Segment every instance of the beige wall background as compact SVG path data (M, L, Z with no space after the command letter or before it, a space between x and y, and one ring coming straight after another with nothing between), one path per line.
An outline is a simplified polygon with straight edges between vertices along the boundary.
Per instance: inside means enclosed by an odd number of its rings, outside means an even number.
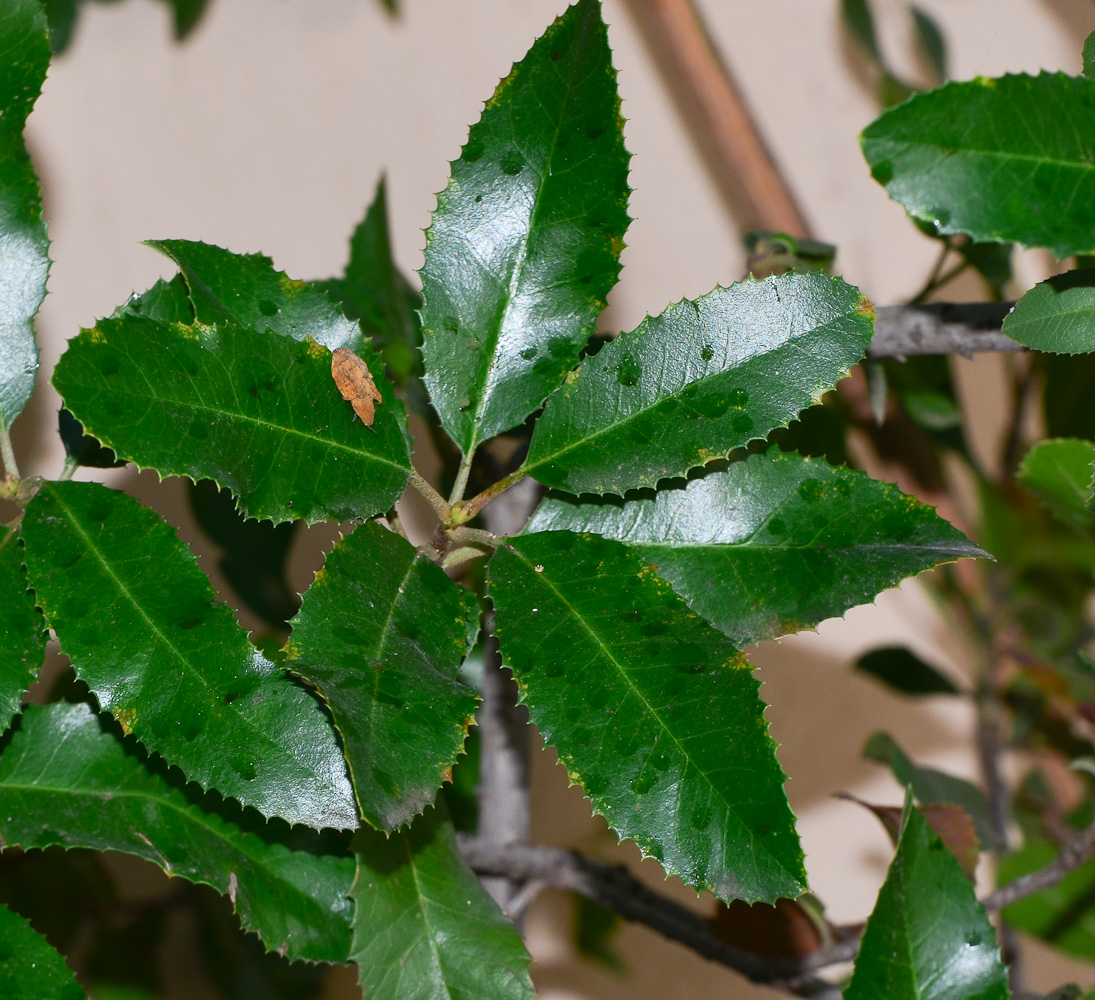
M54 431L58 401L47 380L67 338L172 269L140 240L165 237L201 239L242 252L264 251L295 278L326 277L342 271L348 237L386 171L396 253L407 272L421 265L424 230L449 165L500 77L565 6L565 0L404 0L404 16L390 20L372 0L215 0L197 32L182 45L172 42L166 7L148 0L87 6L71 51L54 63L27 133L43 183L53 245L49 297L38 319L43 365L38 396L16 426L16 447L24 473L57 475L63 459ZM831 796L845 790L872 801L900 802L897 786L857 756L869 733L884 725L923 762L974 777L966 709L946 702L903 702L850 673L850 661L876 643L905 642L964 676L967 658L914 582L817 630L761 649L755 655L808 856L812 884L837 921L861 919L870 911L891 850L874 817ZM876 115L874 97L840 31L837 0L701 0L699 5L818 235L839 246L838 270L879 304L897 303L920 285L936 252L871 180L857 149L856 133ZM632 168L631 225L622 280L611 298L605 326L627 329L670 302L740 278L744 264L736 231L683 130L622 0L604 0L604 10L616 54ZM541 996L549 1000L773 997L639 928L625 927L617 939L629 970L617 975L576 961L568 942L569 901L546 893L530 914L529 937ZM953 77L1061 69L1078 72L1083 38L1095 25L1091 0L919 0L947 32ZM661 871L629 847L618 849L548 752L537 754L535 836L545 842L580 846L604 857L622 857L657 885ZM987 417L978 439L990 446L999 387L991 358L961 365L961 383ZM901 0L876 0L885 47L896 65L914 73ZM192 538L174 485L122 470L110 480L168 511ZM1030 986L1049 988L1074 977L1090 986L1095 974L1035 951ZM305 589L318 560L313 550L297 559L298 589ZM1024 284L1038 279L1048 263L1027 254L1019 266ZM666 889L704 909L711 905L674 881ZM178 996L198 995L183 981Z

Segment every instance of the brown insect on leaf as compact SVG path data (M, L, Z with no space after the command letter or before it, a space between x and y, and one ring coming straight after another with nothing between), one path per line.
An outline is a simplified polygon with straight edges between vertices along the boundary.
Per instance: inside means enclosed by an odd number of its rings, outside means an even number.
M343 398L351 403L355 412L367 427L371 427L374 421L376 404L382 403L382 398L364 361L347 348L341 346L332 352L331 374L333 379Z

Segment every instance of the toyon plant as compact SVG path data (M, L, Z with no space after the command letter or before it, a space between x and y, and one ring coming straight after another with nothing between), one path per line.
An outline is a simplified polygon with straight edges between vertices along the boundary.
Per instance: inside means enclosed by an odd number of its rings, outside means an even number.
M21 136L51 58L45 10L38 0L5 0L0 15L0 439L10 517L0 528L0 862L0 993L14 997L118 996L118 940L95 943L115 960L81 962L79 982L54 946L73 942L18 884L20 873L107 901L94 852L124 852L224 896L253 946L282 957L269 996L317 996L317 968L352 963L368 1000L532 997L529 960L518 925L531 890L548 883L659 930L752 979L801 996L840 994L817 970L854 958L846 998L1007 998L1008 974L988 913L1091 957L1091 809L1093 662L1085 656L1095 551L1090 377L1028 353L1015 381L1032 399L1043 383L1051 438L1030 447L1017 429L1003 479L979 468L966 445L946 362L881 360L871 302L823 265L747 278L674 305L613 337L597 329L628 232L628 165L611 51L598 0L579 0L548 28L489 98L436 202L417 291L392 262L383 185L354 237L343 277L306 283L278 271L269 259L186 240L150 240L179 270L74 336L53 375L68 460L56 479L20 478L8 431L31 396L38 362L32 324L45 293L48 243L36 179ZM864 749L907 787L903 806L869 805L893 836L896 854L866 927L834 927L809 892L804 857L747 647L814 626L925 570L991 553L999 560L937 574L935 587L991 652L976 699L1004 740L1074 764L1071 808L1033 770L1013 797L1000 789L990 756L985 789L918 765L884 732ZM1095 80L1049 74L946 84L885 112L862 136L870 171L943 248L993 280L1010 240L1074 256L1095 252ZM527 788L497 784L507 760L519 772L525 713L610 829L720 907L710 923L600 862L526 843ZM225 577L270 630L252 641L168 522L130 496L72 473L124 463L189 480L196 520L222 548ZM941 455L965 464L980 492L977 543L917 499L832 458L848 429L878 431L876 419L908 431L890 458L918 471L925 492L942 496ZM1017 342L1050 354L1095 350L1095 272L1076 269L1031 289L1003 326ZM898 646L870 652L859 669L907 694L966 697L963 687ZM298 523L343 522L342 533L299 602L285 582L285 556ZM832 391L868 353L873 416L864 421ZM427 500L435 524L418 545L394 507L409 489ZM979 902L969 878L984 850L1002 857L1003 890ZM51 635L72 667L29 699ZM763 925L782 940L796 922L803 934L786 958L750 944ZM806 261L808 245L779 237L781 261ZM869 41L869 6L848 4Z

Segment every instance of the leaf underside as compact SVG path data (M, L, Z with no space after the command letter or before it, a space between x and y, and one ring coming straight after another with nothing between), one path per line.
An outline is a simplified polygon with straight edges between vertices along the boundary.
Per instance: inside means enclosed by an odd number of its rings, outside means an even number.
M369 1000L531 1000L534 994L528 971L530 959L518 932L487 894L478 878L466 867L457 850L453 828L442 800L405 830L388 836L362 827L354 837L358 868L351 895L355 904L351 958L357 963L362 987Z
M720 634L696 616L640 556L619 543L593 535L553 531L514 538L496 552L489 565L490 595L495 608L495 629L505 665L513 671L533 720L608 824L673 874L726 900L769 901L799 895L805 887L802 853L783 787L785 781L766 722L758 682L737 650Z
M1017 242L1029 247L1046 246L1059 258L1095 250L1091 208L1095 201L1095 162L1091 150L1091 137L1095 132L1095 80L1043 72L1037 76L1015 75L945 84L885 112L862 133L861 145L874 177L913 217L932 224L940 234L966 234L976 241Z
M247 813L215 807L215 799L182 787L153 762L143 760L105 726L87 705L58 703L44 708L29 705L11 742L0 755L0 836L5 844L30 849L54 846L119 851L147 859L171 875L207 885L230 897L244 927L260 936L268 951L281 951L291 960L344 962L349 954L351 906L346 898L353 879L354 861L341 842L300 827L292 831Z
M1030 449L1024 457L1016 473L1016 479L1033 493L1060 520L1081 531L1089 531L1095 524L1095 514L1092 509L1095 496L1092 480L1092 472L1095 461L1095 443L1083 439L1066 438L1043 440Z
M461 751L479 698L460 680L459 669L480 610L473 594L450 580L441 569L400 537L373 522L362 525L335 546L302 602L286 652L289 667L312 683L326 702L341 737L361 815L375 827L391 830L407 823L431 803Z
M929 508L890 485L870 479L862 472L771 449L677 487L627 501L580 501L560 495L548 497L533 516L528 531L565 530L596 533L632 546L695 610L741 646L803 629L874 598L880 591L945 560L986 554Z
M498 88L453 166L449 186L439 197L424 251L422 321L427 385L442 425L466 455L481 441L521 424L563 380L589 339L619 271L618 259L629 220L626 211L628 161L607 34L597 0L579 0L539 39Z
M315 827L353 828L358 816L335 733L317 700L256 651L226 605L220 603L193 555L170 526L130 497L97 484L68 482L45 485L27 507L23 528L28 575L40 605L78 676L123 727L205 789L213 788L264 814Z
M44 937L36 932L25 918L0 905L0 994L9 1000L86 1000L86 995L62 957L47 941Z
M42 616L36 609L33 595L27 591L27 579L23 564L23 548L19 530L0 526L0 732L6 729L20 709L22 695L36 676L44 658L46 638Z
M762 280L750 279L714 291L694 301L683 300L612 341L586 362L549 401L535 428L524 470L545 485L572 493L621 494L630 489L655 486L664 478L679 477L783 426L834 386L862 356L873 334L873 309L857 290L840 279L821 274L788 274Z

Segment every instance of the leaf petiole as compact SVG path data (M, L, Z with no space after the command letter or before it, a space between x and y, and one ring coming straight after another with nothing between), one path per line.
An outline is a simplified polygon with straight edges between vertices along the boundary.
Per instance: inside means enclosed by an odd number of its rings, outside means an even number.
M450 506L436 489L415 470L412 470L409 481L412 486L421 494L434 511L441 523L446 525L450 523L453 511Z
M450 523L455 526L463 525L474 518L485 507L500 495L525 478L528 474L522 469L518 469L488 487L471 499L454 503L452 507Z

